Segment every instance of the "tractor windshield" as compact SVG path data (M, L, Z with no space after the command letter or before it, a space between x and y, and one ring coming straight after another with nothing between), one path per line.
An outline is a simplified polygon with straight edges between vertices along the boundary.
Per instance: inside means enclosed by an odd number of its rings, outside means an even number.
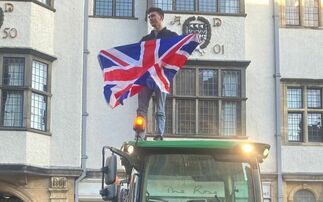
M251 178L258 175L252 175L251 164L244 162L230 161L224 158L218 161L215 157L208 154L152 154L147 156L144 169L144 177L142 197L142 201L151 202L244 202L255 201L254 196L254 180Z

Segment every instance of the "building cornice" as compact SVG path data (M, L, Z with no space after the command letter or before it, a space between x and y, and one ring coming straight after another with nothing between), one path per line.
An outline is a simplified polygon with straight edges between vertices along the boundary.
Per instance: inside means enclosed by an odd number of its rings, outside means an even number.
M46 167L40 167L22 164L0 164L0 175L3 174L27 174L41 176L61 176L68 177L66 176L73 177L77 177L81 175L82 170L81 168L73 167Z
M241 60L188 60L186 63L186 65L195 65L212 66L230 67L238 67L245 68L249 65L251 61Z
M323 182L323 173L284 173L283 175L283 179L286 181L308 181L313 182L318 181Z
M0 55L1 53L4 54L29 54L40 58L48 61L52 62L57 59L57 58L53 56L48 54L31 48L27 48L11 47L0 47Z
M316 83L321 84L323 81L323 79L314 79L298 78L281 78L281 81L287 83L294 83L292 82L299 84L305 83L303 84L312 83Z

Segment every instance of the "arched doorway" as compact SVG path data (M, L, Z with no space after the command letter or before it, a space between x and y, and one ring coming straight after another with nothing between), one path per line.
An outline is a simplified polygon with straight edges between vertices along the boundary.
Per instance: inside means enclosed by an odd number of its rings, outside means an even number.
M13 195L6 193L4 193L0 192L0 202L22 202L24 201L19 198Z

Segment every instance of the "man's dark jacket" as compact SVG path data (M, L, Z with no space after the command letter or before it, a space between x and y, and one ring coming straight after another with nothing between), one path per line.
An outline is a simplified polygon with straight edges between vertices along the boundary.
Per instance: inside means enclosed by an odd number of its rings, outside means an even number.
M141 41L153 40L154 39L167 38L171 37L178 36L177 33L174 32L169 30L165 27L160 31L158 33L156 37L155 35L155 31L153 30L147 35L142 38Z

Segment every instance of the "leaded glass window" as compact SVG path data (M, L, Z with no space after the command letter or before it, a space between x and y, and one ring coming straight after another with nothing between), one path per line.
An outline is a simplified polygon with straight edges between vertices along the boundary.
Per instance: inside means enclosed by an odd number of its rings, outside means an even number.
M320 19L320 1L318 0L285 0L285 5L284 9L285 13L285 24L288 25L296 26L313 27L319 27L320 22L319 17Z
M319 25L319 0L304 0L304 26L314 27L318 27Z
M218 71L213 69L201 69L199 72L199 94L203 96L217 96L218 92L217 93L218 87Z
M4 129L9 128L20 128L33 129L48 132L48 113L49 85L49 64L44 61L36 59L34 56L19 54L19 57L12 56L5 56L0 55L0 60L4 62L0 66L3 70L1 75L2 79L2 86L0 87L1 99L1 108L0 127Z
M226 136L234 136L238 134L240 134L240 111L240 107L239 103L235 102L231 102L225 101L227 102L223 102L222 107L222 115L223 113L222 122L222 127L223 135Z
M288 116L288 140L290 141L294 141L298 142L303 141L303 115L300 113L289 113Z
M36 90L43 91L47 92L47 80L48 72L47 74L48 66L48 65L44 63L37 61L34 60L33 62L32 69L32 88Z
M47 119L46 121L47 107L47 98L46 96L35 93L32 93L31 112L31 128L32 128L44 131L46 130L46 125Z
M96 0L95 3L95 15L98 16L112 16L113 10L112 4L112 0Z
M3 122L2 125L8 127L22 127L23 125L23 91L4 90L2 94L2 118Z
M178 11L191 11L195 10L194 5L194 0L176 0L175 3L177 12Z
M308 89L307 92L307 98L308 108L322 108L322 90L320 89Z
M218 5L216 1L212 0L200 0L199 3L199 11L203 12L207 12L214 13L218 11Z
M288 108L291 109L298 109L302 108L302 89L300 88L289 88L288 91Z
M133 9L134 7L133 2L134 4L133 0L95 0L95 12L94 10L95 16L110 17L133 17Z
M287 108L287 120L286 124L287 132L287 140L290 142L323 142L323 137L322 116L323 112L322 103L322 94L323 86L315 86L310 83L307 85L291 86L287 86L287 98L286 102Z
M228 97L238 97L240 93L240 76L239 71L223 71L222 78L223 78L222 91L222 95Z
M309 142L323 142L323 137L322 120L322 113L308 113L307 119L308 119L307 123L308 131L308 136Z
M23 86L24 82L24 75L25 59L20 57L4 57L4 61L3 64L4 68L3 77L3 81L4 85L11 86Z
M286 0L285 4L285 8L286 24L289 25L299 25L300 23L300 0Z
M293 198L293 201L296 202L316 202L316 200L314 194L310 191L303 189L304 190L300 190L296 192Z
M176 107L177 107L178 123L177 132L180 134L195 134L195 124L196 122L195 117L196 115L195 104L194 100L188 100L190 99L186 100L177 100Z
M151 0L153 6L161 8L166 11L192 12L203 13L223 13L236 14L241 13L241 7L240 9L241 1L242 0Z
M241 90L242 86L241 81L242 71L238 69L230 69L207 67L185 67L178 72L174 79L171 94L167 96L166 111L166 134L185 135L227 136L238 136L242 134L241 115L243 101Z
M240 1L238 0L219 0L219 12L222 13L239 13L240 11Z
M25 59L26 58L20 57L3 57L3 81L4 87L2 91L2 125L8 127L23 127L23 90L13 90L5 87L20 87L24 86Z
M53 0L37 0L40 2L45 4L49 6L51 6L51 1Z

